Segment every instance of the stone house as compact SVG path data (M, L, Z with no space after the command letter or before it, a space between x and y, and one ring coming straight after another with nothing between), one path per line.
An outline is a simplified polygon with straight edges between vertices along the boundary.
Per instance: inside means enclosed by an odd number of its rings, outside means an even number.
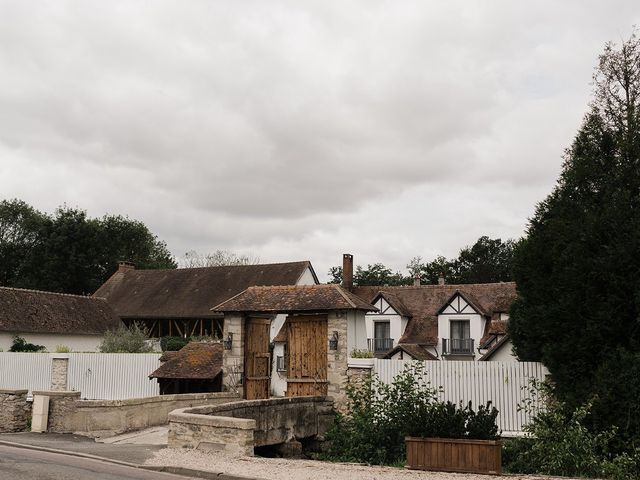
M0 349L8 351L15 335L23 337L27 342L43 346L52 353L61 344L75 351L84 352L97 351L106 331L116 329L121 321L104 299L42 291L0 287Z

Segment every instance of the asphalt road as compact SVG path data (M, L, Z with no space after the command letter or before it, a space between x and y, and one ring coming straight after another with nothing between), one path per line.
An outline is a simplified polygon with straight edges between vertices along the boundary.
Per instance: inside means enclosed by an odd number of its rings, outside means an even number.
M150 471L89 459L54 453L31 450L0 445L0 480L126 480L130 479L141 480L183 480L194 477L179 476L166 473Z

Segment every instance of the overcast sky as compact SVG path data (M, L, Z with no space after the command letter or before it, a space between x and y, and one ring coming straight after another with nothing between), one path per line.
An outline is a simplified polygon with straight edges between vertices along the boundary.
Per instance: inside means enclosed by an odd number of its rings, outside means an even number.
M48 213L63 203L85 209L92 216L123 214L142 221L167 244L178 259L191 249L204 253L220 249L257 255L264 262L310 259L321 277L349 251L357 264L380 262L401 270L414 255L429 259L441 254L451 257L480 236L520 238L537 202L549 193L561 168L563 150L570 144L590 101L592 72L605 41L626 38L640 21L638 1L357 1L102 1L0 1L0 198L19 198Z

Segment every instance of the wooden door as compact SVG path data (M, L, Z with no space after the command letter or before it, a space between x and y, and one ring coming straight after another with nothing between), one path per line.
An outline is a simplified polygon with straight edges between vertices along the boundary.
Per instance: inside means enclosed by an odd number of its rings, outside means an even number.
M328 327L326 315L309 315L307 316L289 316L286 323L288 339L289 355L287 386L287 396L327 395L327 361Z
M258 399L265 399L269 398L270 381L270 357L269 344L270 320L262 318L249 318L246 320L245 339L245 376L244 380L245 390L245 399L249 400Z

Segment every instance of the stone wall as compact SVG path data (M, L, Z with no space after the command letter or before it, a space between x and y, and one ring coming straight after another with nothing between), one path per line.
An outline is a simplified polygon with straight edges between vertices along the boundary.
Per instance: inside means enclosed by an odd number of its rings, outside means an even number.
M19 432L27 430L31 414L31 404L26 401L28 390L20 390L0 389L0 433L4 433Z
M223 386L226 391L243 395L242 379L244 374L244 334L245 328L243 315L235 314L225 314L223 329L223 339L226 340L230 334L232 338L232 345L231 350L223 349Z
M338 410L343 410L346 403L345 389L347 384L347 362L349 353L347 343L347 323L346 312L339 312L333 311L328 314L328 334L327 343L331 339L334 331L338 333L338 346L337 350L328 350L327 374L328 386L328 395L332 397Z
M213 451L223 451L230 454L252 455L254 446L275 445L295 439L302 439L324 434L333 422L333 400L328 397L288 397L236 402L221 405L190 408L173 411L169 416L169 448L189 448Z
M69 359L67 354L52 354L51 373L51 390L56 391L67 391L68 385L68 367Z
M226 392L167 395L134 399L102 401L98 400L86 401L79 399L81 392L64 392L44 391L33 394L49 396L49 416L47 426L48 432L85 434L91 436L106 436L168 423L169 412L176 409L201 405L214 405L239 399L237 395Z

